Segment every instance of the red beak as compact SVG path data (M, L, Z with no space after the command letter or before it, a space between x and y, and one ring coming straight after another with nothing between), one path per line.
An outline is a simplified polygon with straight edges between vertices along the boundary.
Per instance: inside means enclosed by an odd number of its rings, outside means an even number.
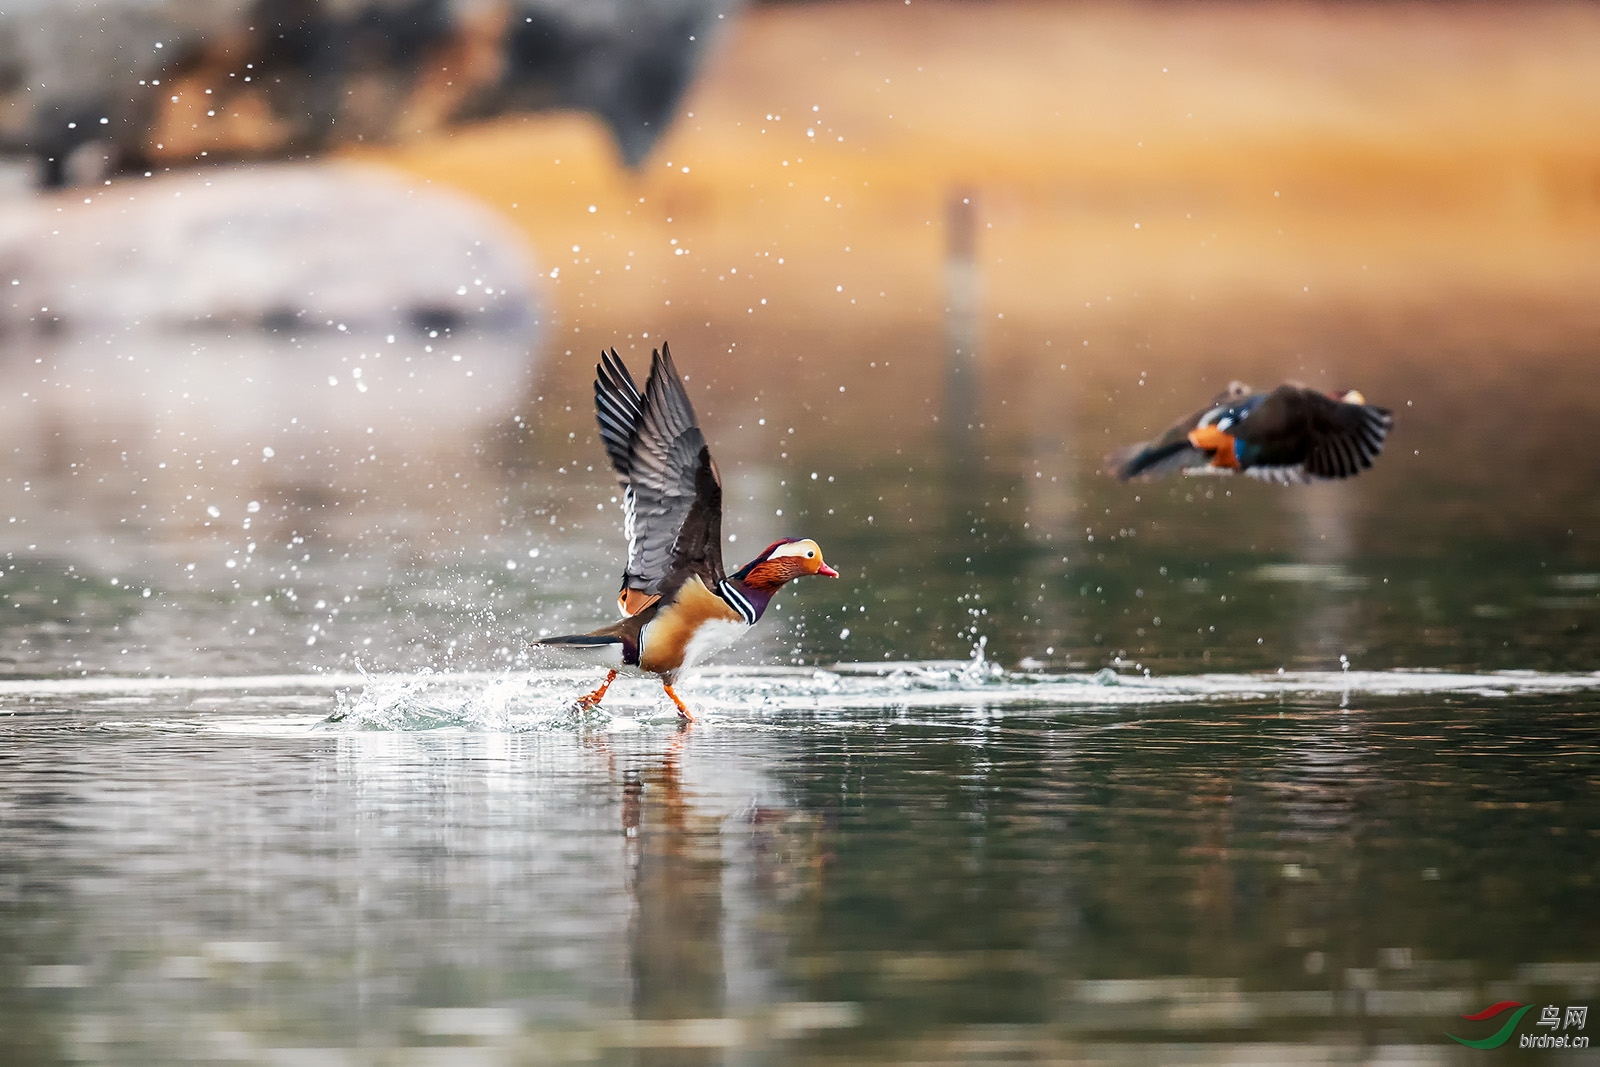
M819 565L818 575L827 577L834 578L840 577L838 571L825 563Z

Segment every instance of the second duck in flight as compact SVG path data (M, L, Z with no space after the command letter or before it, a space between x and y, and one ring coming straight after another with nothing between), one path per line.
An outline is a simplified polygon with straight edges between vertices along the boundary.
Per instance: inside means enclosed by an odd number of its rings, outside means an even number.
M722 491L719 475L667 346L652 354L651 370L642 394L615 350L602 354L594 384L600 436L621 485L628 556L618 600L623 620L587 633L543 638L536 645L590 648L605 656L611 669L602 686L577 701L580 708L597 707L621 668L658 675L683 720L694 722L694 715L672 688L679 674L735 641L759 620L777 591L790 580L805 575L839 576L826 562L815 540L780 539L731 575L724 574L721 552Z
M1191 473L1242 473L1267 480L1289 482L1347 478L1371 467L1393 423L1390 411L1367 403L1358 391L1327 395L1295 384L1285 384L1267 393L1258 393L1235 381L1202 410L1176 423L1157 439L1122 449L1107 457L1106 467L1121 480L1155 477L1178 469Z

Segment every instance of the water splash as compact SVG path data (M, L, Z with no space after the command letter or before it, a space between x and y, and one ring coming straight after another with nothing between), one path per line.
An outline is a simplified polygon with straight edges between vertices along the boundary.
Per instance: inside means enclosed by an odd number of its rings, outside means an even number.
M574 700L580 689L567 684L565 676L550 677L551 672L492 676L440 673L425 669L413 675L373 676L363 673L362 688L335 692L335 710L319 723L320 728L387 731L420 731L452 728L486 732L514 732L582 725L586 722L607 721L610 717L577 709Z
M971 660L841 664L829 670L798 668L725 668L704 670L678 687L703 721L712 724L781 727L857 713L987 709L1021 713L1030 710L1117 708L1146 705L1217 704L1262 700L1330 698L1345 707L1356 694L1373 698L1454 693L1496 697L1600 689L1600 675L1523 672L1453 674L1425 671L1360 672L1343 665L1339 671L1159 677L1102 670L1093 674L1009 671L987 659L981 638ZM411 730L450 727L484 730L520 730L581 727L617 729L652 723L671 727L677 719L653 679L618 680L600 711L577 715L571 705L590 678L583 672L538 672L500 677L432 675L371 679L359 695L342 694L328 724L361 729Z
M1571 693L1600 689L1600 673L1357 671L1345 660L1337 671L1154 676L1103 669L1093 674L1008 670L986 658L986 643L979 639L969 660L837 664L831 669L770 667L705 669L685 679L678 688L706 725L786 729L915 711L985 711L1007 715L1186 704L1213 705L1269 700L1324 700L1347 708L1353 698L1431 697L1449 693L1485 697ZM0 683L0 699L70 702L77 709L125 710L131 699L159 693L185 695L192 711L202 705L267 713L273 723L293 714L326 713L313 727L320 730L413 732L447 729L482 732L676 728L677 714L654 678L618 679L599 711L577 712L575 698L593 688L601 676L585 668L523 671L220 677L8 680ZM195 721L201 729L226 719L211 714ZM141 724L119 716L122 729Z
M964 686L980 686L1004 679L1006 672L998 665L986 660L987 635L980 635L972 647L972 657L960 673L960 680Z

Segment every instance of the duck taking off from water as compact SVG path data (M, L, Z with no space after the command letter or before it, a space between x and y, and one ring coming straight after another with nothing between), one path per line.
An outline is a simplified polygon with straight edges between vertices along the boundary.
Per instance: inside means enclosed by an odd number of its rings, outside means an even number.
M722 490L719 475L667 345L652 354L651 369L642 393L614 348L602 354L594 387L601 440L621 485L628 556L618 600L623 620L587 633L543 638L536 645L589 648L606 657L610 672L599 688L577 700L578 709L596 708L622 668L658 675L683 720L696 721L673 687L679 673L733 643L760 619L776 592L791 579L811 574L837 578L839 573L825 563L819 545L810 539L780 539L730 576L724 573L721 551Z
M1191 473L1241 473L1265 480L1290 483L1349 478L1371 467L1393 423L1389 410L1368 404L1355 389L1329 395L1294 384L1284 384L1267 393L1257 393L1236 380L1204 409L1174 424L1159 438L1114 452L1105 459L1106 468L1121 480L1156 477L1179 469Z

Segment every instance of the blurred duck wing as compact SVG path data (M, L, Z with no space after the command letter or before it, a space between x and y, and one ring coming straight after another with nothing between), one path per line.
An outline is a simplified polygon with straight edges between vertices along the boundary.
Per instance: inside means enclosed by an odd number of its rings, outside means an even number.
M1344 401L1301 386L1281 385L1230 430L1241 442L1241 457L1249 474L1275 480L1344 479L1370 468L1382 449L1393 422L1390 411L1373 405Z

